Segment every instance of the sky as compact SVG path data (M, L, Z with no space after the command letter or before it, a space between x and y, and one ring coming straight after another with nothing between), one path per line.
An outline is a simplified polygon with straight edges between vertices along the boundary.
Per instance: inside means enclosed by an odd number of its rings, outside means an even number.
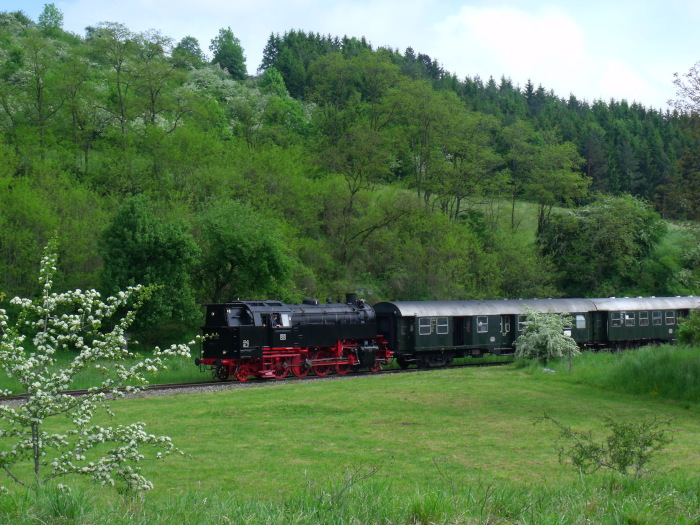
M522 89L528 81L566 99L572 94L579 100L624 100L662 111L668 109L668 99L677 99L674 74L684 75L700 58L700 0L590 0L551 1L543 0L224 0L54 0L54 4L64 15L64 29L84 37L86 27L103 22L119 22L135 33L154 29L178 43L185 35L196 38L205 54L209 54L209 45L222 28L231 28L243 48L249 75L256 73L262 59L262 52L270 36L296 30L334 36L365 37L374 48L388 47L402 53L409 47L438 61L443 68L461 79L479 77L483 80L507 78ZM47 1L43 0L0 0L0 12L21 10L36 22Z

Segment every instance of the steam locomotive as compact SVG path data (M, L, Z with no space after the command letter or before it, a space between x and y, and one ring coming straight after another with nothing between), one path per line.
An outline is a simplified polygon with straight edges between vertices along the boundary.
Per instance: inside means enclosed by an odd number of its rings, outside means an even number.
M572 315L573 325L569 334L582 348L628 348L648 344L675 341L679 320L700 307L700 296L670 297L579 299L492 300L381 302L371 306L353 294L348 294L344 303L309 299L298 305L269 300L207 304L201 356L194 361L200 368L211 370L213 376L221 380L233 378L246 382L250 377L282 379L290 373L297 377L304 377L312 372L319 377L334 373L342 375L363 367L375 373L395 359L399 366L435 367L449 365L455 358L480 357L487 353L497 355L514 353L514 342L524 330L528 310Z

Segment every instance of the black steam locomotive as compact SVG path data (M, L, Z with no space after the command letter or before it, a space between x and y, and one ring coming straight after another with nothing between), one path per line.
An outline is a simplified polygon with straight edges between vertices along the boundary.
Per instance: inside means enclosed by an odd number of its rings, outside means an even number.
M421 367L444 366L461 357L480 357L484 354L513 354L515 341L523 331L528 308L540 312L566 313L574 317L570 334L581 347L602 348L628 348L650 343L675 342L678 322L692 310L700 308L700 297L497 300L386 302L371 306L349 293L345 303L320 303L313 298L301 304L287 304L277 301L242 301L207 305L202 354L195 362L201 367L211 369L214 376L223 380L233 377L245 382L250 376L281 379L290 373L302 378L310 372L323 376L333 372L341 374L363 367L375 372L393 359L403 368L413 365Z
M206 321L203 331L204 339L201 358L196 359L196 365L212 368L213 376L223 380L233 377L244 382L250 377L283 379L289 372L298 377L305 377L311 371L320 377L332 372L343 374L360 367L366 367L373 371L380 370L382 364L388 363L391 355L382 337L378 336L375 311L371 306L349 293L345 303L333 303L319 304L318 300L308 299L301 304L287 304L277 301L241 301L206 305Z

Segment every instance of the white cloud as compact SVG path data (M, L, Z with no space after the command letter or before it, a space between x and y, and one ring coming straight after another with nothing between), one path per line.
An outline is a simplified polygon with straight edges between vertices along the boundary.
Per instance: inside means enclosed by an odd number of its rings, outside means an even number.
M491 75L497 80L502 76L510 77L516 84L524 85L529 78L536 84L543 84L547 89L554 88L555 83L562 87L570 83L570 91L574 91L582 72L588 68L591 61L587 54L585 34L572 18L561 10L550 8L530 13L512 8L487 8L464 7L456 14L437 24L434 29L438 48L437 54L446 70L473 77L478 75L484 79ZM559 94L568 96L568 92Z

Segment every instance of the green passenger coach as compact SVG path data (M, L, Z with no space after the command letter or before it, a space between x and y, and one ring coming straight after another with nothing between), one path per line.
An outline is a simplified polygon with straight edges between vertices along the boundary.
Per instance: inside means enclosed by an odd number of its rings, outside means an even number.
M479 357L487 352L496 355L513 353L515 340L522 334L527 310L571 315L573 319L569 335L581 346L596 347L626 347L652 342L669 342L675 340L678 320L700 306L700 299L695 297L650 298L561 299L495 300L381 302L374 306L377 318L378 333L382 335L401 366L406 367L412 364L426 367L447 365L455 358L470 356Z

